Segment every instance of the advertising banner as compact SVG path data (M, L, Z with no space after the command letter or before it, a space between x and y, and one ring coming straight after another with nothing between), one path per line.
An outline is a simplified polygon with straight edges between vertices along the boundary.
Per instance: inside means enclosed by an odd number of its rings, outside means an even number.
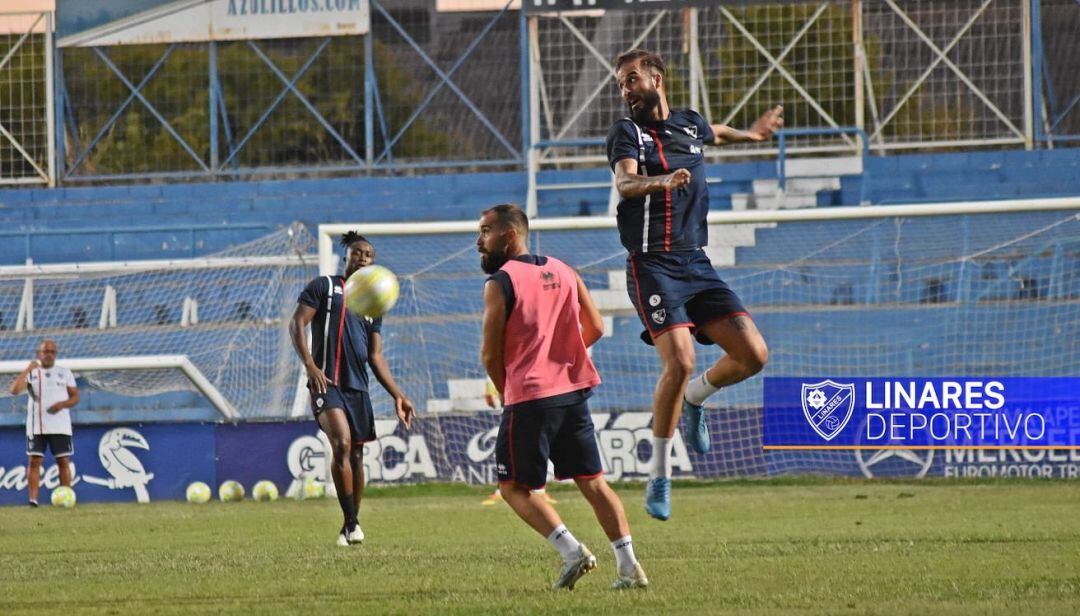
M323 482L326 478L328 446L313 420L283 422L227 424L129 424L105 426L76 426L73 486L80 502L143 502L184 498L187 484L203 480L215 490L224 480L237 480L250 492L256 481L271 480L285 497L300 495L305 481ZM1080 449L968 449L943 451L895 448L818 451L766 450L760 409L727 409L707 412L713 447L706 455L691 452L677 431L673 442L672 461L675 477L708 479L789 474L820 474L877 477L1013 477L1080 478ZM492 413L432 415L415 421L412 431L405 432L395 419L376 419L378 439L365 445L363 459L367 481L375 486L441 481L478 485L496 483L495 447L499 416ZM651 460L651 414L643 411L593 415L605 476L610 481L645 481ZM0 504L25 504L27 499L26 438L23 428L0 428ZM39 500L44 504L60 481L53 457L47 454Z
M615 10L658 10L716 6L719 0L521 0L527 12L542 12L598 9ZM764 3L766 0L728 0L722 3L731 6L759 3Z
M767 449L897 448L914 449L1006 448L1080 448L1080 378L857 378L766 378L764 390L764 444Z
M182 498L189 482L200 480L215 486L215 424L129 424L117 426L75 426L73 442L74 448L72 485L80 502L109 502L126 501L149 502L153 500ZM26 504L27 465L25 428L0 429L0 504ZM47 453L44 463L40 501L47 504L50 491L59 485L59 474L51 453Z
M367 34L370 27L370 9L368 0L109 0L99 2L86 2L82 0L57 0L58 45L62 47L95 46L283 38L317 37Z

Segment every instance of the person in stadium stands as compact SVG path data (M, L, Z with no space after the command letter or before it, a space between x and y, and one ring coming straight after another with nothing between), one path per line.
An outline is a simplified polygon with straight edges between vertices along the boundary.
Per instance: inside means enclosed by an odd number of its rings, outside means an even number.
M504 204L483 211L477 242L482 270L491 276L485 281L481 358L488 374L505 404L497 436L496 459L502 497L525 522L544 537L559 551L564 564L553 588L572 590L579 579L596 566L596 557L570 533L552 506L532 491L545 485L549 458L559 479L572 478L591 506L615 553L618 570L614 588L644 587L649 583L634 555L630 531L621 502L605 481L587 400L600 379L585 349L602 337L604 323L582 280L572 268L557 259L527 253L528 219L516 205Z
M364 483L363 444L376 438L373 413L369 395L368 364L378 380L394 400L397 416L408 430L414 413L414 405L395 382L382 352L381 318L372 319L354 314L345 307L344 285L349 276L360 268L374 263L375 249L367 239L355 232L347 232L340 240L346 251L344 276L322 276L311 281L299 296L297 307L290 322L290 333L293 345L307 372L312 411L322 431L327 435L332 451L331 472L344 518L336 544L343 546L360 543L364 538L358 519ZM305 331L312 324L312 348L309 352Z
M487 379L485 394L485 401L490 408L495 409L499 409L502 404L499 394L490 378ZM494 492L481 502L482 506L492 506L502 501L501 489L497 485ZM533 493L540 495L550 504L558 504L558 501L546 491L546 486L538 489L532 490Z
M664 521L670 517L671 443L681 413L686 416L686 438L691 448L700 454L709 451L710 440L703 412L704 399L722 388L759 373L769 357L766 343L736 294L719 277L703 249L707 244L708 193L702 146L766 141L783 126L783 108L778 105L761 116L747 132L708 123L695 110L670 109L666 98L664 62L658 55L638 49L620 55L614 62L620 92L629 109L629 116L615 122L606 139L607 154L619 195L617 222L622 244L627 250L627 290L643 326L642 341L656 348L663 366L653 399L653 459L646 491L646 509L650 516ZM719 344L727 354L706 371L691 379L695 366L694 337L702 344Z
M42 469L46 448L50 449L56 461L61 485L70 487L72 480L70 459L73 454L72 427L69 409L78 404L80 396L73 374L66 368L56 365L58 347L55 340L43 339L38 344L36 356L14 380L9 388L12 395L28 394L26 429L27 441L27 454L29 459L28 486L29 505L37 508Z

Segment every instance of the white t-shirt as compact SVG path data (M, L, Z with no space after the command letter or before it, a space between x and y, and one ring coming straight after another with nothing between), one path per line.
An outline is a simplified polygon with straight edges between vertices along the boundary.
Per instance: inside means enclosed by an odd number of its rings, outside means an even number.
M27 377L28 393L27 418L26 429L28 437L43 434L59 434L72 435L72 429L69 409L65 408L51 414L47 410L55 403L69 400L67 387L76 387L75 378L70 370L54 364L51 368L46 369L40 366L32 370Z

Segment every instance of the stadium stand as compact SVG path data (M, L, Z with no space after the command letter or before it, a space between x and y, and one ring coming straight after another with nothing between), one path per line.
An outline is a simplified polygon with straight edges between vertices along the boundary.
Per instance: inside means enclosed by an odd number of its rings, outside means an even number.
M498 202L522 202L525 197L525 174L510 172L379 178L319 179L223 183L146 185L0 190L0 222L6 235L23 241L0 242L0 264L23 264L28 255L38 263L202 256L262 235L267 229L251 225L283 226L297 220L310 226L335 221L383 222L470 219L483 207ZM838 176L840 188L820 190L813 196L819 206L858 205L862 182L868 182L867 196L873 204L933 202L1070 195L1080 193L1080 148L1051 150L974 152L867 157L865 174ZM755 182L777 177L775 161L715 164L710 167L712 207L716 210L733 209L733 199L742 201L755 191ZM575 191L548 191L541 194L540 210L544 216L606 215L609 191L600 187ZM539 182L547 182L550 174L561 174L560 183L609 181L610 173L604 169L541 172ZM101 229L147 228L124 233L86 233L48 236L40 232L71 229L93 219ZM30 255L26 250L26 234L30 234ZM164 227L176 227L176 231L160 231ZM183 227L199 226L191 233ZM250 225L229 230L230 225Z

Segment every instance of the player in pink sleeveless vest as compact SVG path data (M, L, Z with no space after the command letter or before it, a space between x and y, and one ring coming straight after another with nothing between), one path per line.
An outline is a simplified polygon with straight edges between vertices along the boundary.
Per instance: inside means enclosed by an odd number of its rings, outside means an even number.
M514 512L558 549L564 564L553 589L572 589L577 581L596 566L596 557L573 536L544 497L530 491L546 485L548 459L552 462L558 479L573 479L590 505L611 543L619 570L613 588L647 587L648 579L634 556L629 528L620 499L606 483L587 400L600 380L586 349L603 335L603 321L580 277L571 267L556 259L527 253L528 220L521 208L506 203L483 211L477 243L483 270L492 276L485 282L482 357L486 371L505 402L496 444L496 457L501 493Z

